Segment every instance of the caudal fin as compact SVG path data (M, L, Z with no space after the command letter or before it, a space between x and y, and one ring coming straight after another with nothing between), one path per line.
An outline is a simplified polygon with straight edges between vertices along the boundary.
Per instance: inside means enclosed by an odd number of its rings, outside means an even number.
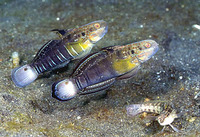
M28 85L34 81L38 76L38 73L29 65L26 65L13 69L11 74L12 80L16 86L20 87L24 87Z
M61 81L55 82L52 86L52 97L53 97L61 101L66 101L71 99L75 97L77 93L77 89L74 82L72 81L74 80L66 79Z
M141 108L141 104L134 104L130 105L126 107L127 113L127 115L133 116L138 115L138 114L144 112L139 108Z

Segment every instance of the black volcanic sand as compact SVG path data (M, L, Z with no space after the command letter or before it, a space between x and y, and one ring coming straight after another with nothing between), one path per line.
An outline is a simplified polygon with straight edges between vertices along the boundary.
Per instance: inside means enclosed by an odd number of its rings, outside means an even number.
M200 23L200 0L176 0L168 2L164 0L153 0L150 2L143 0L128 1L116 0L97 0L96 2L78 0L74 1L56 0L25 1L21 0L16 1L6 0L1 0L0 5L0 78L0 136L57 136L147 136L200 136L200 97L194 98L200 91L200 30L192 25ZM34 56L43 44L49 40L59 38L56 34L49 30L56 29L68 29L89 23L96 20L103 20L107 21L109 25L108 32L102 40L97 43L92 52L98 51L101 47L126 44L147 39L153 39L159 43L159 51L148 61L144 63L136 76L126 81L117 81L110 89L95 94L79 96L74 99L67 102L61 102L51 97L51 84L55 81L68 77L72 72L79 60L73 61L65 68L48 73L38 78L35 82L24 88L19 88L14 85L10 76L12 68L11 54L15 51L19 53L21 61L20 65L30 63ZM162 134L161 132L162 128L156 121L150 121L146 118L141 118L141 116L131 117L127 116L125 109L127 105L135 103L142 103L146 98L153 100L167 101L173 103L178 112L182 112L182 116L171 123L180 130L180 133L175 133L169 125Z

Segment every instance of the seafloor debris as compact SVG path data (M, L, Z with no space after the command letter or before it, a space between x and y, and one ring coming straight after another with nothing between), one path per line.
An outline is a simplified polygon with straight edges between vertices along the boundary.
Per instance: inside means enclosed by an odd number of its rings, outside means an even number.
M19 66L20 58L19 57L19 53L17 52L13 52L11 58L12 56L12 67L14 68Z
M194 98L194 99L198 99L196 98L200 97L200 92L196 94Z
M194 97L194 99L197 105L200 106L200 92L198 92ZM200 108L199 110L199 115L200 113Z
M134 104L127 106L127 114L133 116L137 115L143 112L159 114L156 116L150 116L151 119L156 120L157 120L160 125L163 126L164 126L161 132L163 132L166 126L166 125L170 125L174 131L179 132L179 130L171 124L174 120L176 118L178 118L178 114L176 114L176 110L172 108L172 107L169 103L165 102L153 102L151 103L147 102L149 103L138 104Z

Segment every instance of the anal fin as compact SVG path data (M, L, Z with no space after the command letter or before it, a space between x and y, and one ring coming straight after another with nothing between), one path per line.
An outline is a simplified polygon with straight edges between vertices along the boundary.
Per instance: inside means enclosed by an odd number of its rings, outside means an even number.
M98 91L103 90L107 88L112 85L115 81L115 78L113 78L108 80L92 85L87 87L83 89L80 93L80 95L88 94L93 93Z

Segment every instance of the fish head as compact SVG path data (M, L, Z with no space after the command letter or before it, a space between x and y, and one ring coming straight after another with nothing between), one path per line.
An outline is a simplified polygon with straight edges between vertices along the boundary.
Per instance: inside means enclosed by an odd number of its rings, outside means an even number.
M83 42L87 41L93 44L94 44L100 40L107 32L108 27L107 22L103 21L104 20L98 20L100 21L95 21L87 24L80 27L68 30L66 34L65 33L66 37L66 40L69 42Z
M144 62L148 60L158 51L159 47L158 48L158 43L153 40L143 40L145 41L141 41L136 44L137 45L135 50L134 51L134 55L138 58L139 62L143 63Z
M89 36L87 36L91 43L93 43L93 44L97 42L102 38L104 37L104 36L107 32L108 27L107 22L106 22L102 20L98 20L100 21L95 21L89 24L88 25L87 30L88 28L87 33L88 31L87 35Z

